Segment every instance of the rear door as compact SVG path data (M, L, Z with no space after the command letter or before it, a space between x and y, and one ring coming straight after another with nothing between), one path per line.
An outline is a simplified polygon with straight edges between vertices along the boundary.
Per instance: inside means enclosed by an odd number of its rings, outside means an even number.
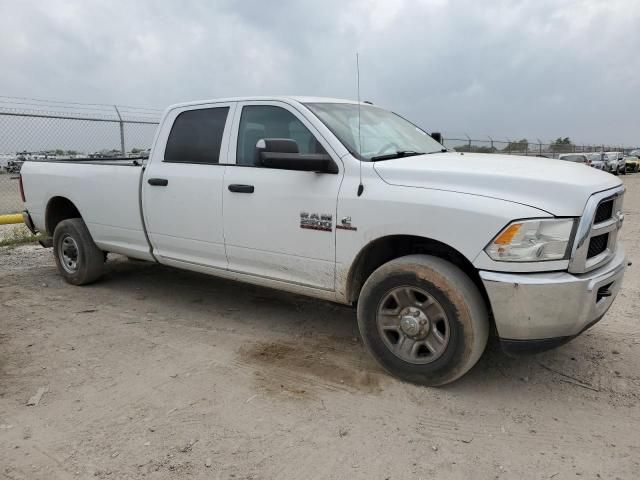
M227 262L224 245L222 212L224 164L228 149L230 132L235 106L234 102L183 107L171 112L164 123L158 139L167 139L165 145L156 145L152 160L146 170L142 185L144 217L151 243L159 260L178 261L211 267L226 268Z
M231 141L229 161L225 175L223 194L225 239L230 271L234 271L326 290L334 290L335 260L335 220L338 193L343 173L342 164L328 144L300 112L286 103L261 101L239 103ZM259 166L256 160L256 143L263 138L293 139L297 142L299 153L329 153L338 165L339 173L335 174L267 168Z

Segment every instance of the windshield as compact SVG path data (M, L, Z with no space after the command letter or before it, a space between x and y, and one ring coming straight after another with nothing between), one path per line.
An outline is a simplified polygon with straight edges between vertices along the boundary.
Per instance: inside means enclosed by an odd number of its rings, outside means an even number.
M355 157L366 161L387 159L424 153L431 153L444 151L444 147L419 128L396 114L371 105L360 105L360 136L358 129L358 105L346 103L307 103L306 105L336 136Z

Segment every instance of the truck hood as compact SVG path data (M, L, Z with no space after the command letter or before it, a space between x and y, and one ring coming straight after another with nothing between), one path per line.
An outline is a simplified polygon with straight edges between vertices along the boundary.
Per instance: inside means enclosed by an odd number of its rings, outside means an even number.
M616 187L622 183L618 178L610 174L582 164L540 157L531 157L491 154L445 152L374 162L374 168L383 181L393 185L443 190L483 196L519 203L543 210L555 216L580 216L589 197L594 193Z

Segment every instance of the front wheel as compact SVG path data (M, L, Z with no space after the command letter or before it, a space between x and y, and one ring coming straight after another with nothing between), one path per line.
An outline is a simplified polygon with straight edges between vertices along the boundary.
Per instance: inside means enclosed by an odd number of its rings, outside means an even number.
M478 289L469 277L456 266L440 258L426 255L410 255L390 261L374 271L363 286L358 303L358 325L365 345L382 367L392 374L406 381L429 386L442 385L456 380L472 368L479 359L487 343L489 323L486 305Z
M58 269L67 282L76 285L84 285L95 281L102 275L105 258L105 254L95 244L83 220L78 217L61 221L56 227L53 236L53 244L54 256Z

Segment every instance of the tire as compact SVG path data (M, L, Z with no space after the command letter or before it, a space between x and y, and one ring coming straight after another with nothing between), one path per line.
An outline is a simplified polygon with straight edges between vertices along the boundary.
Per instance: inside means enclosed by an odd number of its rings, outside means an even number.
M53 239L54 256L59 272L68 283L75 285L83 285L91 283L100 278L103 272L105 257L104 253L95 244L83 220L79 218L74 218L61 221L55 228Z
M359 329L365 346L382 367L394 376L412 383L429 386L443 385L454 381L471 369L481 357L487 343L489 328L488 312L483 297L471 279L456 266L440 258L427 255L409 255L390 261L374 271L364 284L359 298L357 312ZM402 299L408 298L410 307L403 307ZM416 324L427 323L418 327L420 331L414 335ZM410 351L402 353L405 342Z

